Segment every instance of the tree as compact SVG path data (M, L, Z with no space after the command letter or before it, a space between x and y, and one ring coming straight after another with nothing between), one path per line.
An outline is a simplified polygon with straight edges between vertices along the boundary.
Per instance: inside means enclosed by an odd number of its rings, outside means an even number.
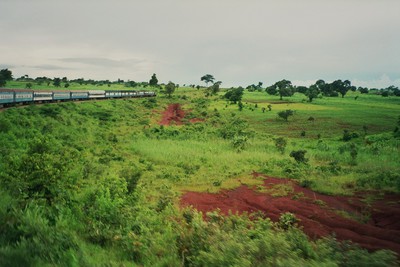
M7 69L4 69L0 70L0 87L2 87L6 85L7 81L8 81L13 79L12 74L13 73L9 70Z
M235 104L240 101L241 101L243 95L244 89L245 88L240 87L232 89L225 93L224 97Z
M274 95L278 92L280 96L280 100L282 100L282 97L285 96L292 96L294 92L293 91L292 83L289 81L284 79L282 80L277 82L273 85L271 86L266 89L268 94Z
M213 76L214 75L208 74L205 75L201 77L201 81L203 81L207 84L205 85L208 86L208 83L211 82L213 83L215 79Z
M158 85L158 80L155 73L151 76L150 82L149 80L149 85L155 87Z
M53 83L54 86L56 87L60 87L61 85L61 79L59 78L54 78Z
M276 95L278 91L277 90L275 86L273 85L271 86L270 86L266 88L266 92L270 95Z
M217 82L216 82L211 86L207 88L206 92L206 96L212 95L216 95L220 90L220 84L223 82L219 81Z
M318 97L318 96L320 92L320 91L316 84L312 85L306 90L305 95L309 98L309 102L312 102L313 99L317 97Z
M304 155L308 152L305 150L298 150L296 151L291 151L290 156L291 157L292 157L297 161L295 162L302 163L307 163L308 159L304 157L306 156Z
M168 94L168 97L171 97L171 94L174 93L175 89L176 89L176 85L172 82L170 81L165 87L165 93Z
M343 81L339 80L335 80L331 85L334 91L335 91L341 94L342 98L344 98L345 94L350 90L351 86L351 82L348 80Z
M288 117L293 115L294 113L294 111L292 110L286 110L284 111L278 112L278 116L282 118L286 121L288 121Z

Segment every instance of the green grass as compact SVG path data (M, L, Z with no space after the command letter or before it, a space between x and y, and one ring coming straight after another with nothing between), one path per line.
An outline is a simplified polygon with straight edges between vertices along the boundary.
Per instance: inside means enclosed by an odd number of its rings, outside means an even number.
M319 192L336 195L350 195L357 191L400 192L400 162L400 141L392 136L400 113L400 98L362 95L355 101L356 93L350 93L344 98L319 98L310 103L303 101L305 97L299 94L281 101L276 97L260 92L246 92L243 99L244 107L242 111L220 98L222 94L205 99L203 89L179 88L171 99L160 94L153 102L148 99L123 99L38 105L12 108L0 112L0 226L0 256L12 262L14 255L34 261L38 265L100 265L149 266L155 265L176 266L185 261L194 266L211 264L228 265L234 259L245 266L257 259L261 265L276 262L316 265L321 263L343 265L343 259L351 259L356 255L365 260L389 264L394 262L392 255L385 252L371 254L353 247L341 247L333 240L310 241L298 230L283 231L268 220L234 216L224 220L218 213L209 214L206 221L202 221L202 215L190 209L180 210L179 197L184 191L217 192L223 189L233 189L242 185L254 186L260 190L263 180L252 176L253 171L276 177L290 178ZM181 103L188 117L204 119L200 123L177 126L160 126L161 114L170 103ZM277 185L266 191L275 196L286 196L292 193L291 185ZM296 150L306 150L307 163L297 163L289 154ZM276 137L284 137L288 144L282 154L275 146ZM344 129L358 133L358 137L346 142L341 140ZM286 123L276 113L286 109L296 110ZM88 86L71 85L70 89L93 89ZM23 87L22 83L9 83L11 88ZM271 103L272 111L261 111ZM356 155L351 156L352 149L356 149ZM245 142L237 147L237 140ZM111 89L124 89L113 85Z

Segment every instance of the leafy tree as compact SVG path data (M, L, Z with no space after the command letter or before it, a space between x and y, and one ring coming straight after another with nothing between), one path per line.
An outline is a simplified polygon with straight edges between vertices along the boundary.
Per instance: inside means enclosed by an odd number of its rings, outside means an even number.
M313 84L315 85L312 85L306 90L305 95L309 98L309 102L312 102L313 99L317 97L318 97L318 96L320 92L320 91L317 85Z
M211 82L213 83L215 79L213 76L214 75L208 74L205 75L201 77L201 81L203 81L207 84L205 85L208 86L208 83Z
M275 95L278 91L281 101L283 96L292 96L294 92L293 89L292 82L284 79L282 80L277 82L273 85L272 86L267 88L267 92L268 94Z
M270 86L266 88L266 92L270 95L276 95L278 91L277 90L275 86L273 85L271 86Z
M216 82L211 86L207 88L206 92L206 96L211 95L216 95L220 90L220 84L223 82L219 81L217 82Z
M155 73L151 76L150 82L149 80L149 85L155 87L158 85L158 80Z
M165 87L165 93L168 94L168 97L171 97L171 94L174 93L176 86L173 82L170 81Z
M2 69L1 71L0 69L0 87L2 87L6 85L6 82L13 79L12 76L12 72L10 70L6 69Z
M53 83L54 86L56 87L60 87L61 85L61 79L59 78L54 78Z
M240 87L232 89L225 93L224 97L235 104L240 101L241 101L243 95L244 89L245 88Z
M369 90L367 87L358 87L357 91L358 90L361 94L368 94Z
M30 89L32 88L32 83L28 82L30 83L26 83L25 88Z
M296 91L300 93L305 94L308 89L306 86L297 86L296 89Z
M278 116L285 120L286 121L288 121L288 117L293 115L294 113L294 111L292 110L284 110L286 111L282 111L278 112Z
M335 80L331 85L333 90L341 94L342 98L344 98L344 97L348 91L349 91L351 86L351 82L348 80L343 81L339 80Z
M297 161L295 162L302 163L307 163L309 159L305 158L305 154L308 152L305 150L298 150L296 151L291 151L290 156L291 157L292 157Z

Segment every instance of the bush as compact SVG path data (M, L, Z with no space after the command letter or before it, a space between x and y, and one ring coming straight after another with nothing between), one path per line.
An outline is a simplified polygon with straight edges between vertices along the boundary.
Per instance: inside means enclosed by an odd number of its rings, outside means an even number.
M278 116L286 121L288 121L288 117L291 116L293 116L294 112L293 110L284 110L286 111L282 111L278 112Z
M282 214L281 213L278 224L281 229L286 230L296 226L299 221L293 213L287 212Z
M286 139L282 137L278 137L280 138L276 138L274 139L275 143L275 146L280 153L283 154L285 150L287 143Z
M308 152L305 150L298 150L296 151L291 151L290 156L291 157L292 157L297 161L295 162L302 163L307 163L309 159L305 158L305 154Z
M345 129L343 132L343 135L342 140L346 142L349 141L354 138L358 138L359 136L359 134L355 132L350 133L349 130Z

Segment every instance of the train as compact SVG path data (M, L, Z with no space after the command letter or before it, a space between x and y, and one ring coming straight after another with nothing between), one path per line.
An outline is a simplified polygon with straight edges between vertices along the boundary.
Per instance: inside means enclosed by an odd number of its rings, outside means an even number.
M0 88L0 108L21 104L41 103L71 101L77 101L99 99L125 98L140 97L153 97L157 94L153 91L118 90L60 90L54 91L19 89L14 89Z

